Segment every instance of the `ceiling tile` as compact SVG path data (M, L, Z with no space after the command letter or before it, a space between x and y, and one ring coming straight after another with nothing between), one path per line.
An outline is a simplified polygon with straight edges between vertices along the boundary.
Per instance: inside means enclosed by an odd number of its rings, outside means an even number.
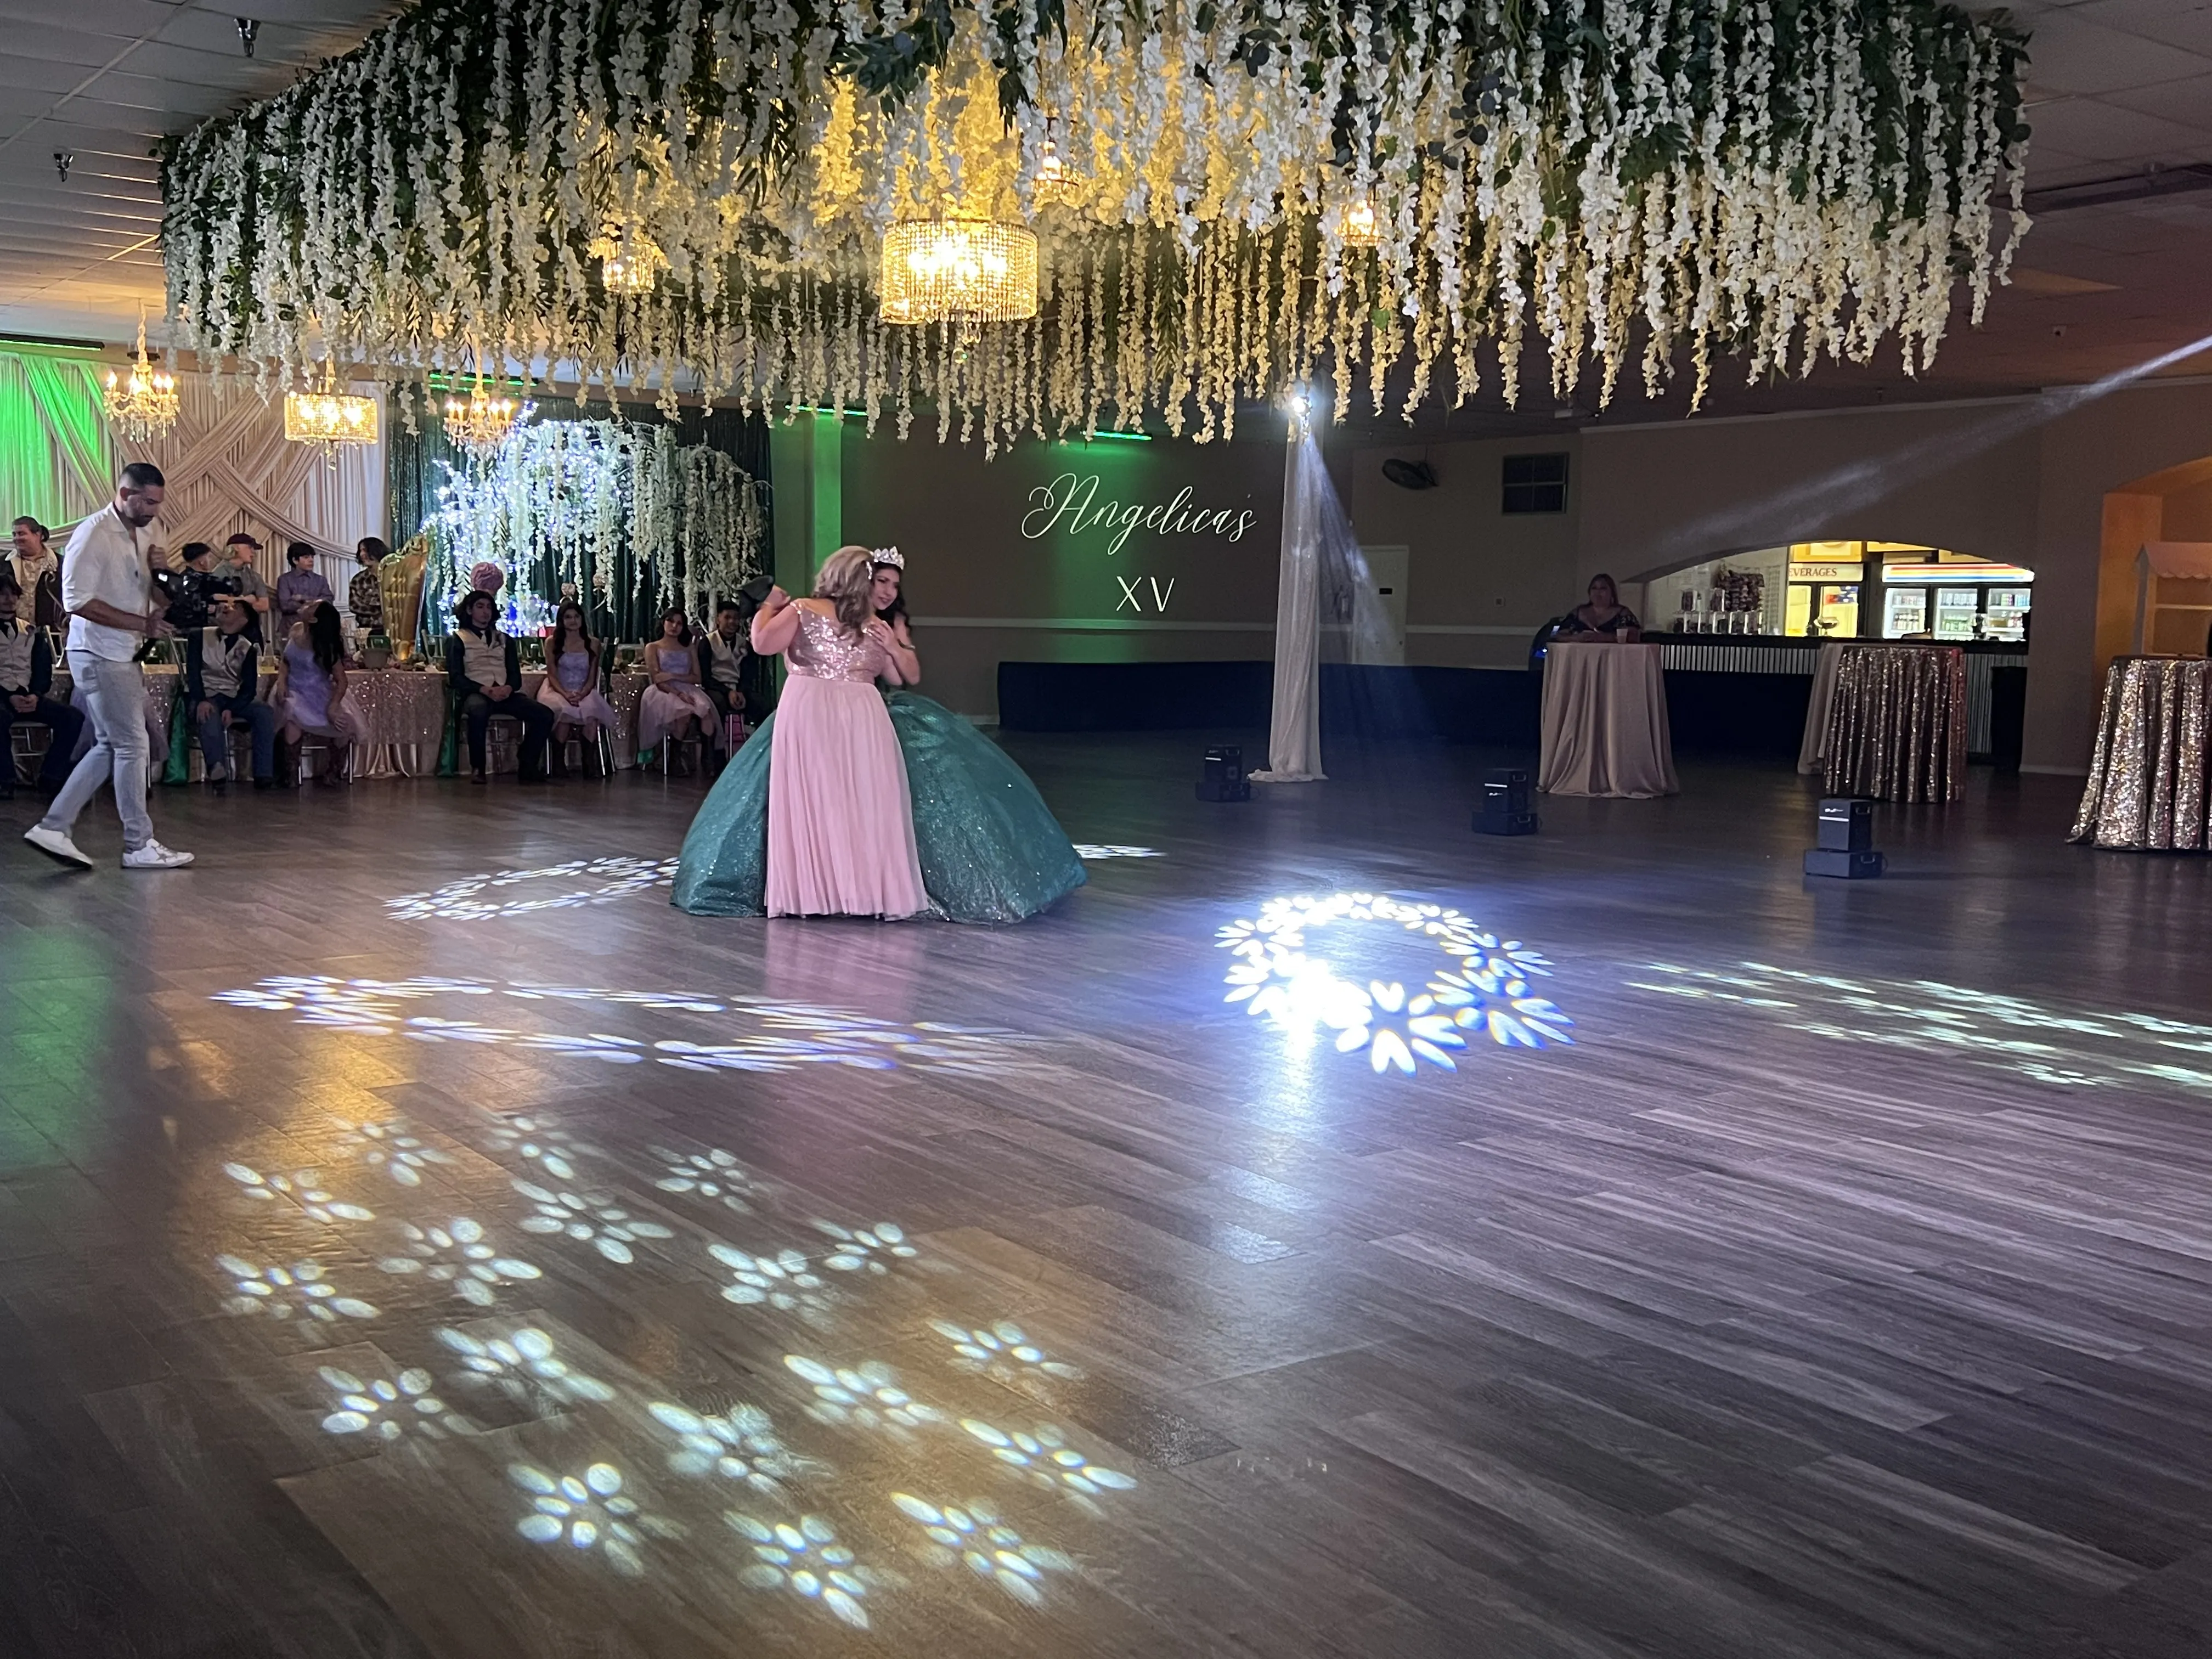
M2028 78L2035 86L2057 93L2094 94L2124 88L2138 87L2212 72L2212 60L2082 18L2077 10L2045 15L2036 21L2031 34Z
M2212 57L2212 8L2200 0L2095 0L2079 12L2081 17L2148 39Z
M5 18L4 22L8 52L17 57L76 64L88 70L102 66L130 44L129 37L105 34L69 24Z
M2037 112L2033 123L2036 134L2046 136L2060 150L2093 161L2108 162L2130 171L2124 164L2140 164L2149 160L2174 161L2188 159L2205 145L2205 135L2199 130L2086 96L2056 104Z
M2104 95L2105 102L2191 127L2203 136L2207 147L2212 147L2212 73L2154 86L2119 89Z

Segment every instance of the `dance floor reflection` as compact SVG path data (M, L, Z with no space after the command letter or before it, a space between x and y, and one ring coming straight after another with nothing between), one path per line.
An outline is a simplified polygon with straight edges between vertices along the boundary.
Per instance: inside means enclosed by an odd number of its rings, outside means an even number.
M562 1596L606 1595L611 1623L653 1631L695 1618L799 1635L811 1616L869 1631L909 1600L934 1626L977 1589L1039 1610L1090 1561L1111 1569L1115 1520L1101 1500L1142 1501L1129 1457L1066 1423L1036 1415L1036 1390L1006 1391L993 1373L1006 1367L1057 1388L1085 1378L1006 1318L964 1324L942 1316L961 1275L893 1221L844 1222L720 1148L620 1141L602 1122L589 1140L544 1115L520 1120L485 1114L477 1133L457 1137L404 1122L294 1121L285 1137L328 1158L286 1176L262 1173L241 1146L217 1169L237 1237L208 1260L208 1309L283 1323L301 1364L301 1409L330 1442L373 1449L285 1485L350 1551L375 1516L405 1512L414 1559L506 1539L483 1562L501 1579L540 1572L569 1580ZM545 1311L567 1289L600 1302L645 1297L690 1331L755 1336L773 1348L805 1328L805 1344L745 1373L744 1396L697 1387L598 1346ZM842 1358L854 1330L884 1328L884 1297L921 1333L904 1370L866 1353ZM347 985L326 1029L356 1035L391 1024L360 1006L398 1006L384 986ZM297 983L222 1000L244 1007L331 1007ZM641 996L628 1007L726 1012L711 1000ZM274 1237L320 1243L316 1254L267 1260Z
M319 866L278 863L212 928L184 908L215 889L36 874L0 913L14 1023L0 1024L0 1634L33 1620L25 1659L374 1654L380 1659L735 1659L760 1652L1014 1659L1668 1656L1672 1659L2198 1659L2190 1587L2212 1523L2212 1468L2187 1429L2211 1417L2205 1116L2212 1031L2179 924L2201 864L2100 865L2100 933L2065 932L2065 848L1997 891L1993 837L1957 831L1960 886L1864 884L1811 892L1750 842L1797 806L1794 774L1743 779L1744 799L1562 807L1557 832L1492 846L1419 789L1319 792L1226 811L1174 791L1133 802L1123 750L1087 744L1055 752L1108 857L1062 907L1022 927L699 921L651 884L604 901L476 912L660 877L597 855L674 847L695 795L653 786L546 802L521 834L496 792L356 791L324 809ZM450 896L448 915L395 915L387 894L491 866L527 878Z
M1697 969L1676 963L1651 963L1627 982L1629 989L1739 1008L1749 1016L1826 1039L1958 1059L2054 1086L2129 1089L2154 1082L2212 1094L2212 1025L2146 1013L2062 1009L2027 1000L1928 980L1910 981L1836 975L1745 961L1721 969Z

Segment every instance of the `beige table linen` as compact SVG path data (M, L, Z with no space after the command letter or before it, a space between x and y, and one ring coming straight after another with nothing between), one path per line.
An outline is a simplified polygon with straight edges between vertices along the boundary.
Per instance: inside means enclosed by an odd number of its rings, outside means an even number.
M1542 701L1539 789L1553 794L1647 799L1678 793L1658 645L1554 641L1547 650Z

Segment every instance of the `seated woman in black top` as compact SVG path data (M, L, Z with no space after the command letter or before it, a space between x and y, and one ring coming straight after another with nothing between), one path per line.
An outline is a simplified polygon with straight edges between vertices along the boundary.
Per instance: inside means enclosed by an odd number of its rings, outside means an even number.
M457 627L445 640L445 665L453 700L465 722L473 781L486 782L485 736L489 720L495 714L513 716L525 727L518 761L521 781L539 781L545 775L549 739L554 723L553 710L524 694L517 642L497 629L497 603L491 594L479 591L465 596L456 607Z
M1641 623L1634 612L1619 603L1614 580L1606 574L1594 575L1589 584L1588 602L1568 613L1555 627L1555 637L1571 640L1610 636L1632 640L1640 635Z

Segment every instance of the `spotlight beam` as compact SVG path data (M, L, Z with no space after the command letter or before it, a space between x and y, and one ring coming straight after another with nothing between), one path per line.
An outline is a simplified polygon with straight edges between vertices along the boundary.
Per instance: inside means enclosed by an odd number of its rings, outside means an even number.
M2212 350L2212 333L2083 386L2048 390L2029 403L1999 410L1968 429L1939 443L1911 442L1872 457L1852 461L1759 498L1719 509L1663 538L1653 550L1652 568L1663 569L1670 561L1754 545L1772 536L1796 536L1817 517L1863 507L1907 485L1914 484L2207 350Z

